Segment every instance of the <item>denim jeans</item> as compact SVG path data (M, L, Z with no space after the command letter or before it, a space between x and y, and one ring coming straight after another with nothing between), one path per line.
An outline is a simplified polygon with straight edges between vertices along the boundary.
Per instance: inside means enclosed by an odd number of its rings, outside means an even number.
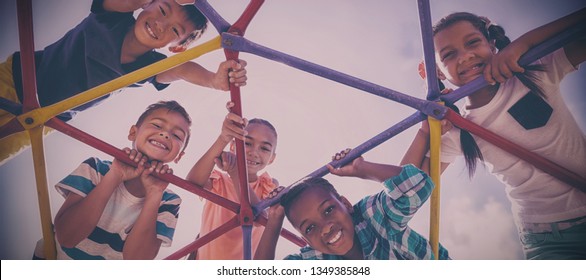
M539 233L521 232L520 237L526 259L546 259L553 260L576 259L586 259L586 223L582 223L563 230L558 229L558 223L551 223L551 231Z

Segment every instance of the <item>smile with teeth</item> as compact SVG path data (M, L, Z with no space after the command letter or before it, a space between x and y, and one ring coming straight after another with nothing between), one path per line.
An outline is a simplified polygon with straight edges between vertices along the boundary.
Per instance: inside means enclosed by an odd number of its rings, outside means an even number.
M474 65L471 67L463 70L458 74L460 75L464 75L470 72L475 72L482 69L483 64L481 63Z
M248 160L247 161L247 165L254 165L252 166L260 165L260 162L256 162Z
M328 241L327 242L328 245L331 245L335 243L339 240L340 240L340 239L342 235L342 231L341 230L339 231Z
M159 142L155 140L150 140L149 143L156 147L157 147L164 150L168 150L167 146L162 143Z
M159 40L158 39L158 38L155 34L153 30L151 28L148 22L146 24L145 22L146 28L146 29L149 35L155 39Z

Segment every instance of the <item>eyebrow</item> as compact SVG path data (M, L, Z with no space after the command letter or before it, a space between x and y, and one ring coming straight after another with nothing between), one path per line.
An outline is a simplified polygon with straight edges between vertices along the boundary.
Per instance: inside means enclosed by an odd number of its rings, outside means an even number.
M317 209L319 209L326 203L331 199L327 198L318 205ZM298 228L301 232L301 229L303 226L307 221L307 219L305 219L299 224Z
M484 36L483 34L476 30L476 31L470 33L464 36L463 37L464 40L466 40L470 38L470 37L479 36ZM450 43L449 45L439 50L438 53L440 53L444 51L445 49L452 48L452 46Z

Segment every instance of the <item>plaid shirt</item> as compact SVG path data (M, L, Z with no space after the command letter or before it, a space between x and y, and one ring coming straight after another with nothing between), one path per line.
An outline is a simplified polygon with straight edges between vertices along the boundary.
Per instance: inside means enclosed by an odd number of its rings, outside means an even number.
M399 175L387 179L384 183L385 189L379 193L364 198L354 206L353 220L355 227L355 231L361 245L365 259L371 260L434 259L431 247L425 238L407 226L408 221L412 218L415 213L431 194L434 185L430 178L423 172L412 165L405 165ZM324 254L308 246L301 248L299 254L288 255L285 259L300 260L341 260L343 256ZM440 245L439 259L449 259L447 250Z

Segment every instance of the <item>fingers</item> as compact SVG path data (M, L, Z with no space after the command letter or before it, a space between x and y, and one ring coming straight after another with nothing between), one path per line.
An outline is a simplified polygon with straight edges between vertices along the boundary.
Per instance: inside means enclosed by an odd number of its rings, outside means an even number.
M348 148L344 150L337 153L333 156L332 155L332 160L338 161L339 160L343 159L351 150L351 148Z
M247 135L247 131L244 129L247 124L247 120L233 113L227 114L222 126L222 135L226 141L230 141L234 138L241 140L245 140L245 136Z
M150 166L147 171L148 174L154 173L159 174L172 174L173 171L168 165L158 161L152 161Z
M280 186L276 188L271 191L267 196L268 199L271 199L277 196L278 196L279 193L283 190L284 190L285 187L284 186Z
M222 64L224 68L228 73L228 79L229 83L233 83L235 86L240 87L246 85L247 78L246 73L247 75L247 70L245 69L247 62L243 60L236 61L234 60L229 60Z

